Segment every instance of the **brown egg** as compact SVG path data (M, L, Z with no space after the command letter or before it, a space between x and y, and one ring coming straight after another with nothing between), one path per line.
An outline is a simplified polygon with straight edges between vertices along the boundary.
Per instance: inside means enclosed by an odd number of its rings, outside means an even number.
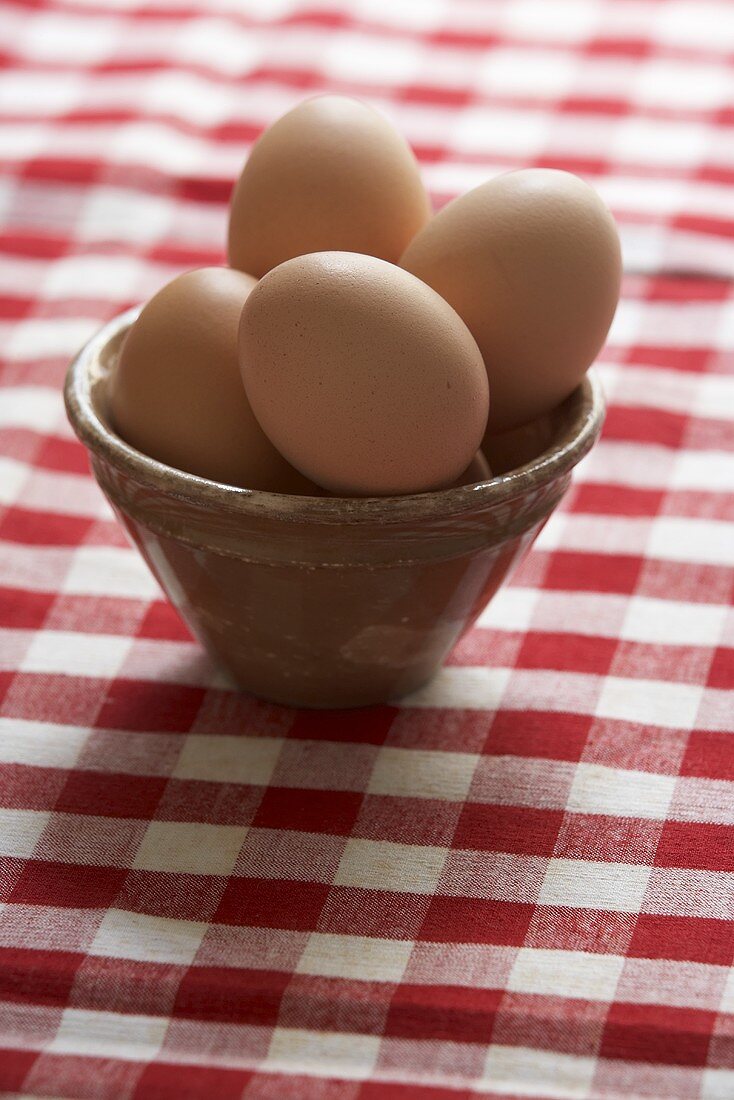
M490 480L493 476L488 461L480 449L476 454L467 467L457 479L450 484L447 488L458 488L467 485L472 485L484 482ZM327 493L326 495L337 497L339 494L333 493Z
M109 405L112 422L122 438L140 451L168 465L216 481L254 489L301 493L318 492L282 458L261 430L249 406L239 372L237 356L237 330L243 304L257 282L248 275L225 268L203 268L176 277L146 304L124 341L110 387Z
M432 286L454 307L473 333L485 360L492 396L489 431L505 431L548 412L573 390L603 345L617 305L621 273L620 244L614 220L596 192L578 177L558 170L530 169L503 174L451 202L414 238L403 256L400 265Z
M464 471L478 449L486 423L489 400L486 373L476 342L454 310L429 287L394 265L370 256L330 251L289 260L264 277L246 301L240 328L240 363L248 396L257 418L274 445L308 478L340 495L385 495L418 492L448 486Z
M382 115L357 99L327 94L304 101L273 124L254 145L232 195L229 229L228 260L231 266L259 277L288 258L319 251L338 250L366 253L397 263L408 242L429 218L430 207L414 155L402 137Z

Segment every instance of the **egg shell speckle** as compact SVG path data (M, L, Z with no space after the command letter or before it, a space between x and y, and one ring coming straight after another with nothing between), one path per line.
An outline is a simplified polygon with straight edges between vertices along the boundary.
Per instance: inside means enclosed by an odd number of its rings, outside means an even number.
M366 253L397 263L407 244L430 216L430 206L414 156L406 142L385 117L364 103L348 97L329 95L307 99L270 126L253 147L233 192L229 225L228 260L231 266L259 277L288 258L318 251L343 250Z
M452 308L429 287L394 265L369 256L330 251L292 259L270 272L247 299L240 327L240 365L254 414L273 443L303 474L325 488L344 495L385 495L426 491L450 485L466 469L478 449L486 423L489 397L486 372L474 338Z
M220 482L253 489L306 494L320 492L286 462L263 433L252 412L237 367L237 333L242 306L257 282L251 276L222 267L193 270L173 279L146 304L124 340L108 394L111 421L124 440L142 452L170 466Z
M485 360L492 396L488 430L498 433L528 422L551 410L574 389L603 346L617 305L621 275L621 250L614 219L596 192L579 177L558 170L528 169L503 174L447 204L414 238L400 261L403 267L429 284L454 307L473 333Z

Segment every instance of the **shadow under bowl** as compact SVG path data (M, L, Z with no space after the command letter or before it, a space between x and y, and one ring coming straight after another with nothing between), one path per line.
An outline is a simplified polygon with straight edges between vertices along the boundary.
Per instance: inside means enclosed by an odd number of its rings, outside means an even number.
M106 381L115 368L122 339L139 311L135 308L110 321L84 347L69 368L64 392L70 423L88 451L94 475L124 527L172 603L220 668L241 688L280 704L316 707L346 707L386 702L415 690L429 680L458 639L468 629L527 550L569 486L572 469L594 444L604 420L604 397L592 372L552 415L553 443L526 466L485 482L417 495L356 499L278 495L219 484L167 466L131 448L110 427L106 409Z

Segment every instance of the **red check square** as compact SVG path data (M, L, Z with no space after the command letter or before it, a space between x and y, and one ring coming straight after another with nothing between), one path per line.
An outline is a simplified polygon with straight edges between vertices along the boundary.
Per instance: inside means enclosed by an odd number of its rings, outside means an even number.
M111 685L96 721L97 728L107 728L172 732L187 732L191 729L206 693L200 688L160 683L150 683L117 679Z
M317 923L330 888L321 883L233 877L229 881L217 909L214 919L221 922L242 925L300 930L313 930Z
M241 1100L243 1092L253 1075L251 1070L232 1069L210 1065L196 1065L189 1062L183 1063L153 1062L145 1066L133 1094L134 1100L151 1100L154 1096L158 1100L197 1100L204 1096L216 1097L216 1100Z
M631 1061L656 1062L690 1066L705 1065L716 1013L656 1005L640 1005L618 1002L611 1006L605 1027L600 1049L602 1057L623 1059Z
M594 721L591 716L541 711L519 712L507 712L499 711L492 722L483 752L493 755L513 755L538 757L563 760L578 761L581 757Z
M0 587L0 626L15 629L35 630L41 628L56 598L54 593L17 590L10 588Z
M663 827L655 858L656 865L671 867L689 867L728 872L734 871L734 826L696 822L666 821Z
M172 1014L181 1017L257 1026L274 1026L277 1022L283 993L291 979L288 971L245 969L233 967L192 966L186 972L179 985Z
M288 829L348 836L358 815L362 799L361 793L346 791L325 791L299 788L270 787L265 793L253 820L253 825L267 828Z
M8 1095L22 1091L23 1083L39 1055L37 1051L17 1049L11 1049L7 1047L0 1047L0 1090ZM9 1035L7 1042L11 1041Z
M453 845L458 848L512 852L531 855L549 856L553 854L559 830L564 816L563 811L536 809L530 807L506 806L466 802L455 831Z
M16 903L81 908L107 908L114 902L125 880L127 872L119 868L71 864L31 859L26 864L13 889L9 900Z
M397 989L392 998L385 1028L385 1035L407 1038L488 1044L491 1040L496 1013L503 996L501 989L476 989L471 987L451 986L413 985L404 982Z
M603 675L609 671L618 644L617 640L570 633L563 634L534 632L530 631L526 636L518 655L516 664L517 668L542 669L554 668Z
M734 928L729 920L682 916L649 914L641 913L637 920L629 946L629 955L633 957L689 960L713 965L730 966L734 961Z
M127 818L151 819L166 786L166 779L150 776L140 776L90 771L72 771L58 797L56 809L61 812Z
M0 947L0 1000L62 1007L67 1003L76 974L84 956L78 952L55 951L43 951L13 947Z
M716 778L734 781L734 754L731 750L731 734L726 732L694 731L690 734L680 769L682 775L698 776L704 778Z
M432 900L420 933L421 940L444 942L465 942L521 946L527 934L535 907L526 903L513 903L491 900L436 896Z

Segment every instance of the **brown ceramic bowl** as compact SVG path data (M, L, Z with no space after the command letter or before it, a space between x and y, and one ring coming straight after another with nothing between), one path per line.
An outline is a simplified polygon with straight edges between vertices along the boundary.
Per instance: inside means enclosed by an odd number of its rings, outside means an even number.
M278 703L319 707L343 707L385 702L418 688L432 676L457 640L470 626L530 545L568 487L573 467L591 448L603 424L604 400L598 381L590 375L553 415L553 444L528 465L483 483L413 496L365 499L276 495L223 485L168 467L128 446L108 425L105 400L106 380L115 367L121 340L139 311L131 310L107 324L82 350L69 369L65 390L66 409L74 430L89 452L93 473L120 520L170 600L215 661L242 688Z

